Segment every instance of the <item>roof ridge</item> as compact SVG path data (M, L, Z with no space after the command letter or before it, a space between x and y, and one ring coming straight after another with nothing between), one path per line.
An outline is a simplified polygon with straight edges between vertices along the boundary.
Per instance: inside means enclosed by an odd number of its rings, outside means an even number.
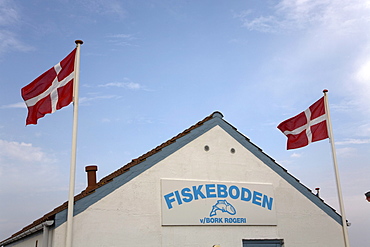
M128 163L115 171L104 177L96 184L96 186L88 190L86 189L82 191L78 194L74 196L74 203L85 197L95 192L97 188L101 187L110 182L115 178L125 173L135 166L141 163L150 157L159 152L164 148L170 145L175 142L182 137L188 134L193 130L201 126L208 121L214 118L223 118L222 113L216 111L211 114L195 124L168 140L149 151L143 154L137 158L133 159ZM249 140L250 139L240 132L231 124L224 120L225 125L226 124L240 136L246 140L250 145L261 153L264 157L272 162L276 167L280 169L289 177L294 180L308 192L314 195L312 191L306 186L299 181L296 177L289 173L286 169L276 162L273 158L268 155L259 147ZM48 220L54 220L56 214L61 212L68 208L68 200L62 204L40 218L36 220L32 223L28 225L21 230L15 233L10 237L0 242L0 244L5 242L10 239L17 236L26 231ZM338 212L324 201L322 198L316 197L320 201L333 211L335 214L339 215ZM275 169L275 172L279 173Z
M85 189L78 194L74 196L74 202L75 202L91 194L98 188L112 181L113 179L126 172L131 168L139 164L144 161L149 157L157 153L167 146L173 143L178 139L186 135L206 122L216 117L223 117L222 112L216 111L211 114L195 124L170 139L159 145L153 149L147 152L123 166L115 171L104 177L96 184L96 186L89 190ZM68 208L68 201L65 202L40 218L36 220L32 223L26 226L19 231L13 234L8 238L3 241L4 242L26 231L43 222L47 220L54 220L56 214Z
M194 129L197 128L202 125L216 116L216 114L221 114L221 116L223 116L222 114L216 111L202 120L193 125L170 139L147 152L135 159L132 159L132 161L128 163L114 172L113 172L105 177L104 177L97 183L97 187L94 188L96 188L100 187L109 182L114 178L124 173L134 166L144 161L149 157L157 153L167 146L173 143L178 139L184 136L189 133Z

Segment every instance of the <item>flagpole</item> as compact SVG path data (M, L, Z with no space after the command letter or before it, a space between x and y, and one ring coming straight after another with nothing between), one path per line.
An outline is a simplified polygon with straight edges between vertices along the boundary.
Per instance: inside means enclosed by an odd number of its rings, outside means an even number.
M72 245L73 222L74 200L75 177L76 165L76 160L77 138L78 112L78 99L79 81L80 59L80 46L84 42L81 40L75 40L76 46L75 69L74 85L73 92L73 119L72 142L71 158L70 167L70 171L69 192L67 221L66 238L66 247L71 247Z
M337 162L335 145L334 142L334 138L333 134L329 107L327 94L328 90L324 89L323 91L324 95L325 108L327 115L327 125L329 138L330 144L331 142L332 155L334 166L336 180L337 190L340 208L342 219L342 226L344 241L346 247L350 247L349 239L348 234L347 223L344 206L341 189L340 180Z

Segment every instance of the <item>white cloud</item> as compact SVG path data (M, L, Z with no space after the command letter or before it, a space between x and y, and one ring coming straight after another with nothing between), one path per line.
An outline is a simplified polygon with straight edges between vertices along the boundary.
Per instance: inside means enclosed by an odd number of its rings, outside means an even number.
M34 147L31 143L17 142L12 141L0 140L0 160L7 162L24 162L35 163L54 162L55 160L49 155L44 152L38 147Z
M60 172L58 172L57 161L53 153L47 153L39 147L35 147L30 143L18 142L3 140L0 139L0 192L5 201L5 196L8 196L9 191L18 192L37 193L48 190L57 186L60 179ZM53 184L47 188L46 184Z
M366 144L370 143L370 139L346 139L343 141L335 142L336 145L341 145L356 144Z
M16 103L2 106L0 106L0 108L26 108L26 106L24 102L20 102Z
M356 157L357 155L357 149L349 147L345 147L343 148L338 148L336 149L336 153L338 156L339 157L347 158Z
M117 16L122 18L126 16L126 12L122 5L120 1L116 0L104 1L106 0L83 0L76 3L82 4L84 9L90 12L97 14L111 16L113 15L117 17Z
M14 2L15 1L5 0L0 0L0 26L6 26L15 23L19 21L19 14L16 6Z
M357 135L359 136L370 137L370 123L366 123L361 125L358 127Z
M13 32L5 30L0 30L0 54L12 50L20 51L24 52L33 50L34 48L24 43L18 39L17 35Z
M114 82L98 85L100 87L115 87L128 89L133 90L146 90L145 87L138 83L133 82L126 78L125 77L124 82Z
M101 122L106 123L110 123L111 121L111 119L107 118L103 118L101 121Z
M245 11L238 15L237 17L241 19L244 26L251 30L255 30L263 32L276 32L305 29L313 26L317 27L320 26L337 34L342 33L349 33L361 31L365 29L365 28L358 24L369 21L369 10L370 6L369 1L357 0L345 0L341 1L331 0L284 0L271 7L272 13L267 15L253 16L257 14L252 10Z
M50 209L50 202L55 205L61 200L57 196L59 190L64 186L63 181L64 174L58 168L54 155L46 152L39 147L35 147L33 144L29 143L9 141L0 139L0 196L3 207L2 210L2 221L5 223L0 225L1 231L3 233L19 230L19 225L27 224L43 213ZM40 212L37 212L35 216L31 209L29 211L25 205L36 205ZM21 217L14 215L14 212L20 212ZM10 220L4 215L13 215ZM67 195L66 190L62 191Z
M269 32L273 33L277 31L276 26L280 26L281 25L275 16L260 16L251 20L246 19L244 22L243 26L247 27L250 30L256 30L262 32Z
M114 83L109 83L102 85L98 85L101 87L115 87L131 89L137 90L142 88L142 86L140 84L132 82L112 82Z
M360 61L357 66L355 65L356 69L355 67L353 74L353 79L354 83L351 84L353 85L348 85L348 87L356 96L356 101L361 108L362 109L368 114L370 111L369 107L370 103L370 56L368 52L370 51L370 46L363 49L363 51L364 57L359 59ZM370 29L370 24L369 27Z
M29 51L34 49L34 48L24 43L19 39L17 34L13 31L15 26L17 26L20 22L20 15L18 10L14 2L15 1L4 0L0 0L0 54L13 50L25 52L23 51Z
M346 92L341 95L335 95L343 98L342 106L341 110L363 112L364 115L369 116L370 110L370 57L370 37L367 32L370 28L370 0L283 0L274 2L267 11L259 14L258 9L250 9L242 12L237 16L245 27L252 31L256 31L283 36L288 33L292 36L288 42L292 42L288 49L277 49L276 53L271 55L271 61L263 66L270 72L266 74L273 74L277 71L285 77L284 87L271 87L271 83L277 83L272 79L261 85L267 88L273 88L275 94L284 94L300 87L310 90L314 88L306 81L315 82L315 86L322 85L321 88L328 88L330 93L333 88L334 93Z
M115 35L110 35L107 37L113 38L117 38L129 40L133 40L136 39L133 34L113 34Z
M111 99L117 99L121 98L121 96L113 95L96 95L98 96L84 97L80 97L79 99L79 103L82 104L87 104L89 102L98 100Z
M356 78L359 82L368 84L368 83L370 80L370 60L368 61L367 61L363 64L362 65L358 70L356 74L355 73Z
M110 35L108 36L109 40L108 41L113 44L115 45L122 46L137 46L132 42L137 39L134 34L113 34L115 35Z
M290 157L295 158L299 158L303 155L298 153L293 153Z

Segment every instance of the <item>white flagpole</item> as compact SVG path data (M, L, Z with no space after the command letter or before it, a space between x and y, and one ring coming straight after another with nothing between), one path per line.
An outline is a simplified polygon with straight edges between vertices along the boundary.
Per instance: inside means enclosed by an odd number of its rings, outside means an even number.
M76 163L77 136L78 114L78 99L79 81L80 59L80 46L84 42L81 40L75 40L76 45L75 66L75 72L73 94L73 103L74 107L73 114L73 119L72 142L71 158L70 167L70 173L69 192L67 221L66 238L66 247L71 247L72 245L73 222L74 200L75 177Z
M346 247L350 247L349 239L348 234L347 224L344 206L341 189L339 173L338 169L334 139L331 122L330 113L327 94L328 90L327 89L323 90L325 106L325 111L327 114L327 126L329 138L330 144L331 142L332 155L334 166L336 180L337 190L340 208L340 210L342 218L342 226L344 241Z

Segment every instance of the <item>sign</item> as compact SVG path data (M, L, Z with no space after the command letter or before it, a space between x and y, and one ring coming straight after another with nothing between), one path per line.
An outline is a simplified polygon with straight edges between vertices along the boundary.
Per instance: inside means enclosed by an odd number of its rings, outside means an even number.
M274 196L272 184L244 183L240 183L212 181L179 180L161 179L162 225L277 225Z

